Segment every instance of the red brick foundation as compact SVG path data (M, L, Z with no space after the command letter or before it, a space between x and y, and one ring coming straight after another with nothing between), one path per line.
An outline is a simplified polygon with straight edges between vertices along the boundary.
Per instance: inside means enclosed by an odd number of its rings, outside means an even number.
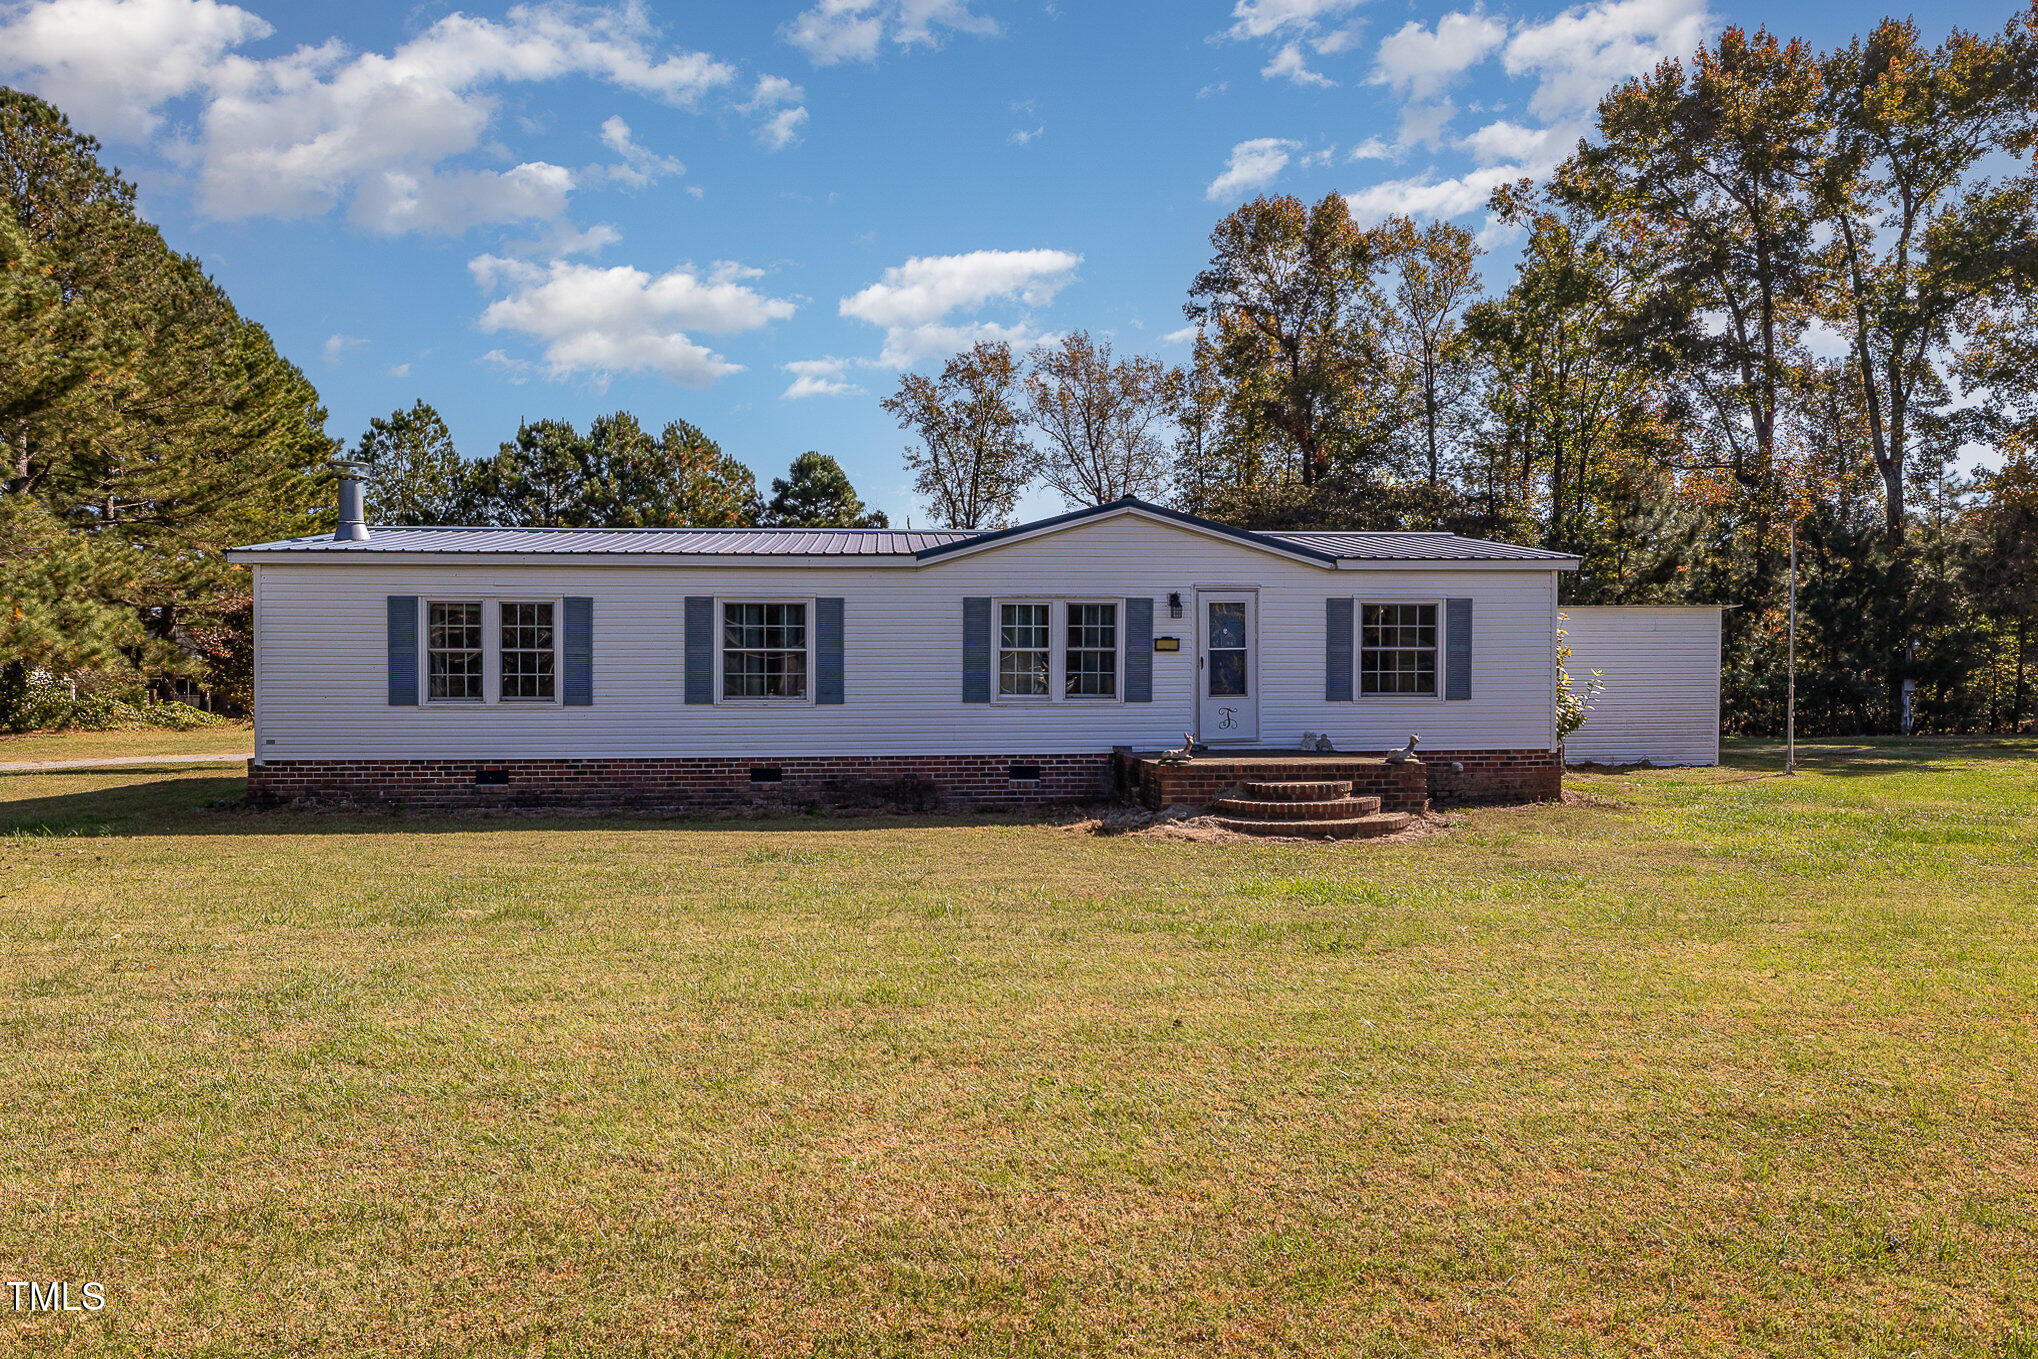
M756 760L703 757L624 759L402 759L250 761L248 799L259 806L306 802L345 802L426 807L617 807L730 808L754 806L931 809L947 804L987 807L1052 803L1108 796L1113 790L1111 755L1101 754L832 757L806 757ZM777 782L753 781L753 774L776 770ZM1014 778L1015 766L1038 771L1036 778Z
M1429 795L1433 800L1452 803L1512 803L1559 800L1562 794L1563 758L1561 750L1492 750L1468 751L1420 749L1420 755L1428 775ZM1462 771L1453 771L1452 764L1462 765Z
M1247 780L1350 781L1356 796L1380 796L1383 810L1421 812L1432 801L1448 803L1502 803L1553 800L1561 796L1562 753L1530 750L1464 751L1424 749L1418 761L1388 764L1382 754L1288 755L1273 754L1201 755L1187 764L1168 765L1150 756L1127 756L1121 778L1126 789L1147 807L1202 806Z

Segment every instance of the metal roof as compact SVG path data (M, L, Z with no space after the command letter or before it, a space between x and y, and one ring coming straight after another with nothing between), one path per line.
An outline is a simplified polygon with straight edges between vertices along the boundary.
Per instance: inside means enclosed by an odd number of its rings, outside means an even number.
M235 548L234 553L352 556L386 554L475 554L540 556L840 557L934 560L1104 515L1133 511L1262 548L1331 564L1345 561L1576 562L1571 554L1423 531L1249 531L1129 498L1009 528L979 532L942 530L808 529L373 527L365 540L337 540L326 534Z
M236 551L344 553L503 553L537 555L640 554L733 556L911 556L929 547L977 536L964 531L824 529L614 529L373 526L366 540L336 541L329 534L254 545Z
M1455 560L1478 561L1509 560L1573 560L1572 554L1463 537L1443 532L1415 531L1313 531L1261 531L1257 536L1312 549L1341 560Z

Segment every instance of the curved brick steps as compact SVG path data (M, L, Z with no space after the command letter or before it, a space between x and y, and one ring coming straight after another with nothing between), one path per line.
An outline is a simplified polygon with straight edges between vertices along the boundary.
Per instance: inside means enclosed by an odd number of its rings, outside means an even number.
M1260 799L1227 796L1216 799L1213 805L1217 812L1239 819L1258 821L1295 821L1346 820L1379 813L1380 799L1374 796L1359 797L1341 796L1316 800Z
M1216 824L1227 830L1250 835L1271 836L1305 836L1325 838L1370 838L1390 834L1405 828L1413 818L1407 813L1375 813L1342 819L1281 821L1262 821L1223 816L1213 818Z
M1247 781L1240 792L1218 797L1213 804L1215 823L1227 830L1250 835L1334 838L1369 838L1401 830L1413 818L1407 813L1382 813L1380 796L1352 796L1352 782L1320 780L1270 781Z
M1331 801L1347 797L1352 793L1351 781L1248 781L1243 786L1246 797L1255 800L1316 802Z

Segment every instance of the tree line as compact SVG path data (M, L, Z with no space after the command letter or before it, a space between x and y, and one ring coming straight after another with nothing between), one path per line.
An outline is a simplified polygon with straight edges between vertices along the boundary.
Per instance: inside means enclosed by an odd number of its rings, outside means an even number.
M977 344L932 378L909 374L884 405L915 438L907 453L923 499L961 527L996 524L1032 485L1046 484L1076 503L1163 492L1185 509L1252 527L1434 528L1561 549L1583 560L1561 585L1565 603L1727 603L1724 702L1730 728L1775 734L1783 726L1786 566L1793 539L1800 556L1799 727L1826 732L1895 731L1911 713L1920 730L2014 729L2028 718L2038 618L2038 315L2038 8L1991 36L1957 31L1935 46L1893 19L1835 51L1740 28L1607 94L1590 135L1547 178L1503 186L1489 203L1495 221L1525 242L1504 289L1484 286L1477 238L1453 223L1355 222L1345 199L1256 198L1219 221L1184 308L1197 333L1193 360L1174 371L1140 358L1118 361L1080 332L1022 362L1002 343Z
M420 399L412 407L373 419L347 456L364 470L365 513L371 523L394 526L425 525L567 527L887 527L887 515L865 506L836 458L811 450L794 457L786 476L772 479L770 497L760 496L753 473L694 425L681 419L669 422L655 434L624 410L594 418L584 433L562 420L527 421L490 457L470 459L460 455L439 412Z
M1956 32L1935 46L1894 20L1833 51L1738 28L1607 93L1589 134L1551 174L1494 193L1492 222L1522 244L1511 269L1489 286L1478 238L1454 223L1356 222L1344 198L1259 197L1215 224L1207 264L1186 283L1193 358L1172 366L1081 330L1025 350L981 342L929 374L907 373L881 406L910 438L904 458L934 522L964 529L1003 525L1035 486L1082 506L1137 495L1250 527L1430 528L1559 548L1583 561L1561 586L1568 603L1726 603L1725 720L1737 731L1780 731L1788 553L1800 555L1799 724L1809 733L1895 730L1909 700L1920 730L2012 729L2027 721L2038 622L2038 9L1992 34ZM750 471L685 420L652 427L619 410L589 424L528 421L491 456L464 458L425 402L373 421L351 450L327 434L316 391L201 271L134 213L133 191L53 107L0 90L0 310L9 336L0 360L0 723L8 722L31 675L205 676L245 687L248 587L222 549L330 523L330 460L343 452L367 465L370 517L385 524L881 526L832 457L809 451L761 494Z

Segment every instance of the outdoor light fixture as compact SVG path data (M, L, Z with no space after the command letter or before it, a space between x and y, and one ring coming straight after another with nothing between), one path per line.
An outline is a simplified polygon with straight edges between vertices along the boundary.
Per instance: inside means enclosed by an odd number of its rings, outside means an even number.
M1168 596L1169 617L1179 620L1183 615L1183 607L1181 593L1172 591Z

